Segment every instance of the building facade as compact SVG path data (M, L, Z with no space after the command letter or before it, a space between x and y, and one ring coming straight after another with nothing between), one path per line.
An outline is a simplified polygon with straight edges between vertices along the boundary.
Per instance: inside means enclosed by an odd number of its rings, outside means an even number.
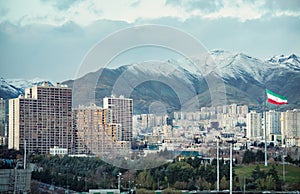
M7 131L6 113L6 101L2 98L0 98L0 145L6 145Z
M132 140L133 120L132 118L133 114L133 100L128 98L123 97L125 96L121 96L118 98L112 96L110 97L105 97L103 100L103 108L112 110L112 122L115 123L121 124L122 130L122 141L130 141Z
M289 110L285 112L281 112L281 120L280 118L281 124L281 130L283 141L283 145L285 145L288 147L296 146L300 147L300 111L299 109L295 109L293 110Z
M255 111L251 111L251 112L247 114L246 119L246 134L247 138L251 138L264 136L263 135L262 124L262 120L261 113L256 113Z
M271 110L267 112L266 113L266 123L267 137L269 141L277 142L276 141L276 137L281 134L281 125L280 120L281 116L280 112L276 112L275 110Z
M94 104L89 105L91 106L83 106L81 105L77 108L73 108L73 123L75 131L75 141L76 153L81 154L87 154L100 155L118 147L120 142L122 138L122 133L121 124L112 123L112 110L99 107Z
M18 98L9 100L9 135L8 148L17 150L24 149L24 144L25 140L28 152L36 152L42 154L46 154L50 152L50 149L55 147L68 149L68 153L73 152L73 139L72 116L72 89L58 84L54 87L46 82L41 86L35 86L25 89L25 96L19 96Z

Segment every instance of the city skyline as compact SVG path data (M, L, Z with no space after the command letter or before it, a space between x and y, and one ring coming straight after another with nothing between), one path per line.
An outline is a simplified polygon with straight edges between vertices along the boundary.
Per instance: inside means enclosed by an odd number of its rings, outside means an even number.
M127 28L139 25L152 24L165 25L185 32L196 38L207 50L222 49L234 52L241 52L261 59L265 59L274 55L298 53L300 49L299 42L300 10L299 1L289 1L285 2L275 1L245 1L229 2L224 0L212 1L157 1L153 2L141 1L126 1L118 2L104 1L100 2L92 1L43 1L33 0L24 2L12 1L0 1L0 37L2 43L0 47L1 67L1 77L31 79L38 76L44 79L61 81L76 78L81 63L88 52L94 45L112 33ZM168 50L140 48L126 53L113 61L117 64L122 65L138 61L153 60L163 60L179 56Z

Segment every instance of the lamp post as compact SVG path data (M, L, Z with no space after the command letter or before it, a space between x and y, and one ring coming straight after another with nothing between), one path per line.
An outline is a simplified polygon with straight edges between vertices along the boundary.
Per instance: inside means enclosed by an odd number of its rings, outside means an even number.
M216 152L217 156L217 191L219 191L219 179L220 181L219 172L219 141L220 137L218 136L216 136L217 142L217 154Z
M121 177L122 173L120 171L118 175L117 174L118 178L118 189L120 192L121 179Z
M230 139L232 140L227 140L227 143L231 144L230 145L230 190L229 188L230 194L232 194L232 188L233 184L232 186L233 178L233 174L232 170L233 172L232 165L232 154L233 144L237 142L236 140Z

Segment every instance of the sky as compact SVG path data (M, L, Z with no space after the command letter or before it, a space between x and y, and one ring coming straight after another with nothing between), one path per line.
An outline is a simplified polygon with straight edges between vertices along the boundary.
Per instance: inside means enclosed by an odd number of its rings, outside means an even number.
M9 79L16 78L27 79L40 78L55 81L63 81L76 78L83 62L88 54L97 44L113 34L122 30L142 25L153 24L167 26L181 31L195 38L208 50L218 49L241 53L264 60L274 55L294 53L300 55L300 1L296 0L275 1L271 0L238 0L234 1L226 0L141 0L92 0L88 1L80 0L28 0L24 1L14 0L0 0L0 77ZM161 60L178 56L169 50L156 48L140 48L133 51L131 50L122 54L114 59L114 63L126 64L150 59ZM118 43L109 46L118 47Z

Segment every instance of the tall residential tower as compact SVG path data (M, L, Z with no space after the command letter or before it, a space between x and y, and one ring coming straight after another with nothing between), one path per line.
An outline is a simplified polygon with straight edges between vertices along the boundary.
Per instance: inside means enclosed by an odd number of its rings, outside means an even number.
M18 98L9 100L9 137L8 148L20 150L24 148L24 141L25 139L28 152L37 152L43 154L47 154L54 145L55 147L68 149L69 154L72 150L73 144L72 113L72 89L58 84L54 87L46 82L41 86L36 85L31 88L25 89L25 96L19 96Z
M121 147L116 145L120 145L127 142L120 142L122 137L121 130L121 124L111 123L111 110L102 108L95 105L94 103L89 106L78 105L79 107L73 109L73 123L75 130L75 135L76 153L81 154L89 154L100 155L104 153L114 151L111 149L116 149Z
M262 123L262 118L261 113L256 113L255 111L251 111L251 112L247 114L246 119L247 131L246 135L248 138L259 137L263 136Z
M103 100L103 108L112 110L112 122L115 123L121 124L122 130L122 141L131 141L132 139L132 131L133 127L132 123L133 117L132 119L133 113L133 100L128 98L123 97L125 96L120 96L119 98L113 96L109 97L105 97Z

